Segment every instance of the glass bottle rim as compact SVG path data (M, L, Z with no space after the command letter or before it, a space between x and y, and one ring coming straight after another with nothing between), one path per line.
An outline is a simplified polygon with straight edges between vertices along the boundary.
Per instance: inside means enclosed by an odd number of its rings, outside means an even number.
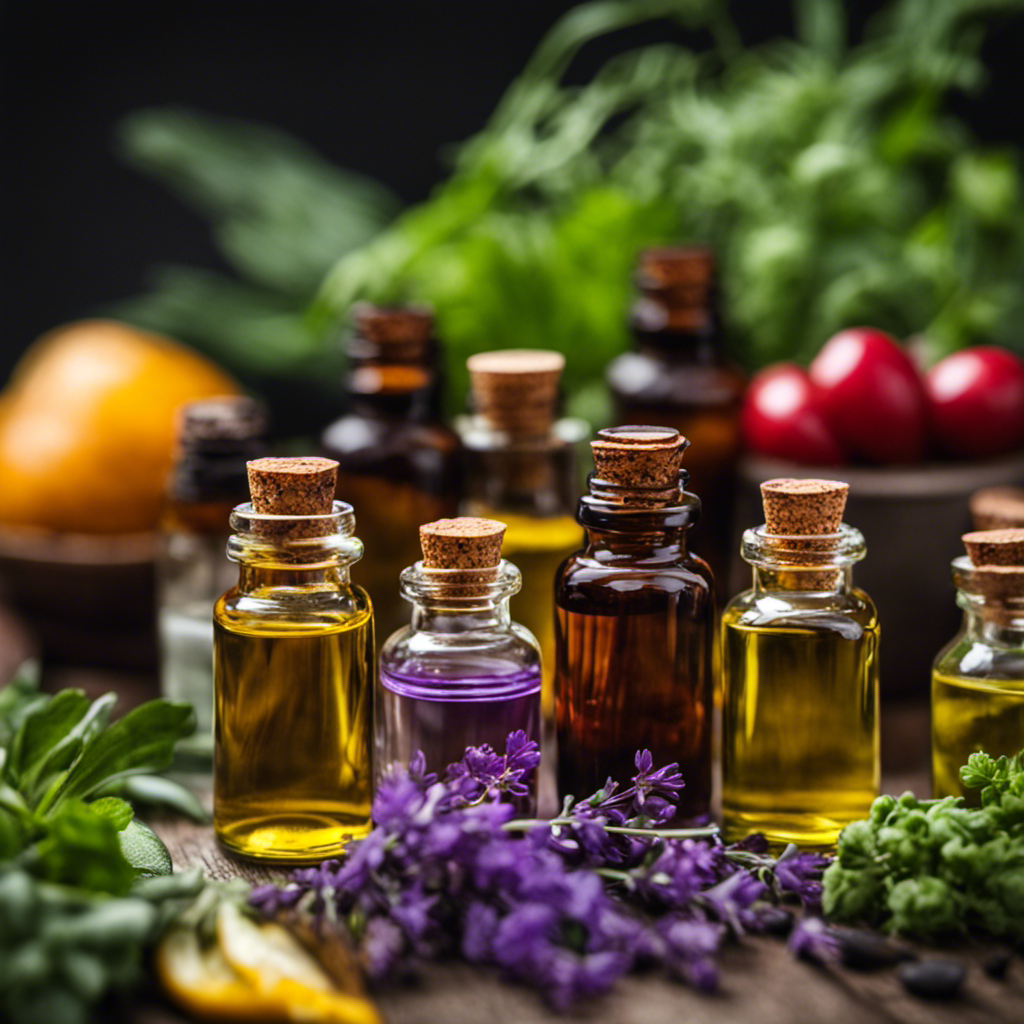
M363 555L363 544L355 535L355 515L351 504L334 500L331 512L311 515L278 515L254 511L251 501L243 503L232 509L229 521L234 532L228 542L227 553L232 561L268 567L307 568L335 565L350 565Z
M1012 613L1014 617L1024 617L1024 568L1012 566L998 566L976 567L967 555L960 555L951 562L953 582L957 589L957 602L962 608L975 610L990 609ZM997 585L992 587L994 575Z
M740 548L743 559L756 568L791 571L846 567L863 559L866 554L866 543L861 531L843 522L837 532L826 534L800 535L769 534L766 524L745 530Z
M475 569L457 568L453 569L426 567L421 560L404 569L400 575L400 591L403 598L415 604L452 606L462 609L492 607L518 593L522 585L521 571L511 562L501 558L497 566Z

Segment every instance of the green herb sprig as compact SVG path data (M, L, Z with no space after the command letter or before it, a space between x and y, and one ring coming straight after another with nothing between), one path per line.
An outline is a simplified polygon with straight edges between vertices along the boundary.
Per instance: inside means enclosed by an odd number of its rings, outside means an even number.
M868 818L847 826L840 836L837 860L825 871L823 904L827 917L840 922L865 922L892 932L925 939L938 939L975 930L1016 942L1024 941L1024 752L1013 757L993 758L984 753L973 753L959 774L965 787L980 790L981 807L965 807L962 796L920 801L909 791L900 797L884 796L875 800Z

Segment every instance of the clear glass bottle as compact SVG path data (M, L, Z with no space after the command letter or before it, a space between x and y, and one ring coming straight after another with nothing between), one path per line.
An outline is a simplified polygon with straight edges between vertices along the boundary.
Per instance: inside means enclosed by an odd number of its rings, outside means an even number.
M463 514L500 520L507 525L503 550L522 571L522 591L513 603L516 617L538 640L542 657L542 708L544 721L553 728L554 706L554 578L559 565L580 546L581 530L574 513L580 482L580 447L590 432L585 420L557 417L558 385L565 359L559 353L540 350L503 350L472 356L468 362L474 415L461 420L457 425L465 451Z
M878 792L880 777L878 694L879 615L867 594L852 585L852 565L866 554L863 535L841 521L840 508L836 532L779 536L763 526L744 532L741 555L753 568L753 587L734 598L722 613L723 720L722 733L723 818L727 838L740 838L755 830L765 833L771 842L832 847L845 824L865 816Z
M261 456L266 426L263 407L246 397L227 396L188 403L180 413L178 454L168 484L161 513L157 564L158 629L162 694L169 699L191 703L196 708L197 726L195 734L178 745L180 765L185 769L210 770L213 751L213 630L210 611L217 598L230 586L237 571L225 555L230 511L248 496L246 461Z
M714 581L707 564L687 550L687 532L701 513L700 499L682 489L681 455L687 441L671 428L642 426L604 429L592 445L596 469L589 479L589 493L580 500L578 518L586 533L585 546L563 564L556 579L556 729L559 794L585 797L600 788L608 778L627 781L635 774L634 757L638 750L650 749L657 764L678 762L686 785L681 796L676 824L702 823L709 818L712 768L712 656L714 617Z
M652 248L641 252L635 277L639 295L630 314L636 348L610 362L607 375L619 422L653 424L675 428L692 443L686 458L690 489L700 496L704 515L693 529L689 540L709 563L717 580L724 583L734 551L732 522L736 465L741 451L740 412L745 376L726 358L719 311L715 257L705 246Z
M447 765L461 758L466 747L486 743L502 753L509 733L520 729L540 743L540 654L534 635L510 618L509 600L521 586L520 571L504 559L494 569L466 569L427 568L421 560L401 573L401 594L413 605L411 624L391 636L381 651L377 711L376 750L378 774L394 762L405 764L417 750L425 753L428 770L442 773ZM518 802L520 814L536 813L536 777L531 782L533 795Z
M350 505L334 501L329 514L291 515L257 513L249 502L232 513L229 556L239 564L239 582L219 599L214 610L215 648L215 700L214 825L218 840L229 852L246 858L292 863L315 862L340 854L350 839L366 835L371 827L374 630L370 600L363 589L350 583L349 567L362 556L363 544L354 535L354 515Z
M459 514L461 453L458 436L441 421L442 355L431 312L421 307L380 307L362 303L353 309L353 329L347 344L349 363L346 387L350 402L347 414L326 428L320 440L324 453L339 463L337 497L359 509L362 537L374 557L358 568L357 577L373 599L380 643L407 621L407 610L394 585L401 571L419 557L416 528L422 523Z
M957 602L964 612L962 628L934 660L932 683L932 752L934 796L964 795L968 803L976 806L980 792L962 787L958 771L972 752L983 751L993 756L1012 756L1024 748L1024 566L975 567L967 556L961 556L952 562L953 579L957 589Z

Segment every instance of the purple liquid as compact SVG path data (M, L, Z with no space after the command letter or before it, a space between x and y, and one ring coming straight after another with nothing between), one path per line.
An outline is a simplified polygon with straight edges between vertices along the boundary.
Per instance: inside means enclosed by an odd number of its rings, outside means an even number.
M427 667L413 663L399 666L380 666L381 698L381 727L378 752L378 771L395 762L406 763L418 749L425 754L428 770L442 774L448 764L461 759L467 746L489 745L503 754L508 733L520 729L540 743L540 698L541 678L539 666L524 668L493 660L473 664L455 663ZM536 773L526 782L534 792L530 798L517 802L518 813L532 814L535 810Z

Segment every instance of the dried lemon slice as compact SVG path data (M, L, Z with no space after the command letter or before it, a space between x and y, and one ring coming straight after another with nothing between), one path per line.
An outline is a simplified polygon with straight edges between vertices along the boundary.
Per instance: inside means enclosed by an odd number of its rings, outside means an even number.
M258 924L248 918L233 904L225 902L217 911L217 942L228 965L256 991L278 1005L283 1004L288 1019L297 1022L324 1022L328 1024L382 1024L374 1005L362 995L341 993L328 976L287 930L274 923Z
M155 960L157 972L167 993L184 1008L199 1016L208 1018L258 1021L279 1021L287 1019L287 1009L283 1001L271 999L256 990L232 968L216 944L205 950L200 945L196 930L189 928L172 928L157 945Z

